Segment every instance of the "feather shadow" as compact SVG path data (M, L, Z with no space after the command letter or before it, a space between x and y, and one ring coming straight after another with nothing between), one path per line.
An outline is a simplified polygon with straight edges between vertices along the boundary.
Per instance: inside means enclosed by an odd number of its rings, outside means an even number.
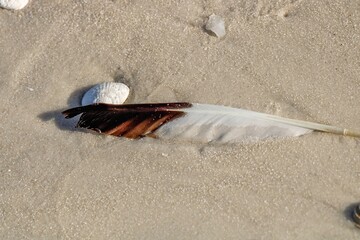
M42 121L47 122L53 120L54 120L55 124L59 129L67 131L74 131L78 118L73 119L70 121L65 119L62 113L61 112L69 108L70 107L75 107L81 105L81 99L85 92L89 89L95 85L88 85L88 86L78 89L71 93L68 99L67 100L67 104L68 106L63 108L49 111L41 113L37 117L41 119Z

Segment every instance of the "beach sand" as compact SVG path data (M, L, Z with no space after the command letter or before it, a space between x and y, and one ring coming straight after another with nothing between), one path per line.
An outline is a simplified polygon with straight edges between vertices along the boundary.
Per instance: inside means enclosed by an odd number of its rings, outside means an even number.
M90 86L105 81L125 82L131 89L130 103L176 101L186 101L233 106L288 117L330 124L360 130L360 12L359 1L233 0L182 1L98 0L33 0L21 11L0 10L0 150L0 239L360 239L360 233L351 220L352 207L360 201L360 139L313 132L302 137L245 144L219 144L143 139L135 141L74 130L75 121L64 119L60 111L79 105L82 95ZM214 13L223 17L226 25L226 36L220 39L207 33L203 27L208 16Z

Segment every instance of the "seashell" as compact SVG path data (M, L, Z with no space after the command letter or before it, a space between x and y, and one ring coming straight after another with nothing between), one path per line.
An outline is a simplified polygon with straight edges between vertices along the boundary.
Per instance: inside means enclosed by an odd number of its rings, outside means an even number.
M105 83L98 84L93 87L87 91L84 95L82 99L82 104L83 106L92 104L96 103L119 104L120 104L124 103L128 96L130 91L129 87L122 83L110 82L103 82Z
M357 205L354 210L353 214L353 218L356 226L360 228L360 205Z
M224 21L221 17L214 14L210 15L208 20L205 26L205 29L212 32L219 38L224 37L226 32L225 31L225 25Z
M0 0L0 7L3 8L13 10L19 10L23 8L28 4L29 0Z

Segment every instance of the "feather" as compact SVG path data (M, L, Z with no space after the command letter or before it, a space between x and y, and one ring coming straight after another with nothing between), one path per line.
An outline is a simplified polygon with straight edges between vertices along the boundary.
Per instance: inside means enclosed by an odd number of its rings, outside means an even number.
M292 119L241 109L222 106L203 104L194 104L183 102L173 103L135 104L114 105L101 103L74 108L67 110L63 112L66 118L71 118L77 115L82 114L76 127L91 129L100 133L131 138L151 137L168 139L175 138L182 138L205 142L215 141L216 142L228 142L255 141L270 138L300 136L315 131L327 132L336 134L360 137L360 133L337 127L316 123Z

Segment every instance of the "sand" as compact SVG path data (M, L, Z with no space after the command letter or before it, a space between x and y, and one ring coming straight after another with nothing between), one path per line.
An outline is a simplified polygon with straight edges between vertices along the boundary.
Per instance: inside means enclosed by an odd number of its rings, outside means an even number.
M132 89L128 103L175 101L185 101L225 105L356 129L360 129L359 93L360 87L360 5L358 1L244 0L175 1L105 0L33 0L21 11L0 10L0 150L0 239L359 239L360 233L349 217L353 206L360 201L360 139L320 133L313 133L302 137L247 144L233 144L225 145L144 139L135 141L82 132L74 129L75 121L64 120L60 111L80 104L81 95L91 86L102 81L122 81ZM210 35L203 28L208 16L214 13L223 17L226 25L226 37L219 39Z

